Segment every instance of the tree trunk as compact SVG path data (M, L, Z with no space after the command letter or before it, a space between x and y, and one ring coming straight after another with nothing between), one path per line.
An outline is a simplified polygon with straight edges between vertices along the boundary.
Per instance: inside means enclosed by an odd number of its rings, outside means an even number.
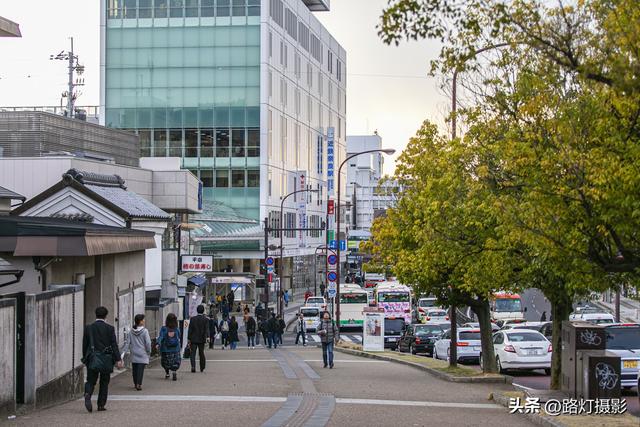
M457 313L455 305L451 305L450 312L450 318L451 328L450 332L451 336L450 343L450 350L449 359L450 357L449 366L452 367L457 367Z
M562 349L562 337L561 332L562 326L562 322L569 319L569 316L572 310L572 297L568 294L562 285L563 292L556 288L549 299L551 304L552 316L552 348L551 381L550 389L555 390L560 390L562 382L561 357Z
M497 373L497 366L493 343L489 300L483 299L472 305L471 308L478 318L481 334L482 357L483 363L482 368L484 373Z

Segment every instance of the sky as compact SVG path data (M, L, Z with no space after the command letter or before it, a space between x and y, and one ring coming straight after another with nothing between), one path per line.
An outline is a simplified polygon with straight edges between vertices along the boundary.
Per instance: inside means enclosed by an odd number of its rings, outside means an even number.
M398 47L385 45L378 36L376 26L387 0L331 0L331 12L315 13L318 18L347 51L347 135L371 134L377 130L383 140L384 148L396 148L395 159L426 118L441 125L448 103L438 87L437 79L427 77L429 61L437 55L439 48L436 42L403 42ZM76 105L99 105L99 0L22 0L14 2L0 1L0 16L19 23L23 38L0 38L0 106L22 106L61 105L61 92L66 91L66 61L51 61L48 56L70 48L70 37L74 37L74 50L85 67L85 86L80 88L81 94ZM393 161L385 161L385 173L392 174L394 165Z

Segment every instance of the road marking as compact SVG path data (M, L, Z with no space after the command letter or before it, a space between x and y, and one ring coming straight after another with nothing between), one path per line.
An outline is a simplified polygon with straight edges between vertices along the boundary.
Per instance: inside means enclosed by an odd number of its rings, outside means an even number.
M503 408L502 406L495 404L469 403L442 402L420 401L409 401L389 400L367 399L336 398L336 403L343 404L370 405L410 406L425 407L437 407L463 409L494 409Z
M321 339L318 335L312 334L309 336L316 342L320 342L321 340Z
M303 397L299 396L289 396L285 401L285 402L272 417L267 420L261 427L277 427L284 426L289 419L295 414L303 400Z
M205 402L249 402L253 403L257 402L268 403L280 403L285 402L288 398L280 397L244 396L223 396L201 395L138 395L109 395L109 401L182 401Z

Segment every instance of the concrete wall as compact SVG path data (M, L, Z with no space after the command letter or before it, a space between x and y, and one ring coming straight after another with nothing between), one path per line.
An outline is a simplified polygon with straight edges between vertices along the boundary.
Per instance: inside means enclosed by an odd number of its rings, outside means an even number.
M0 300L0 359L2 362L0 364L0 416L15 413L15 369L16 329L16 299Z
M145 309L145 321L146 327L149 331L150 336L152 340L156 339L158 337L160 329L164 324L166 317L169 313L174 313L181 319L180 307L177 302L161 301L159 306L147 307Z
M163 209L171 211L198 211L198 188L199 182L198 178L189 171L183 170L179 171L153 171L153 197L152 202Z

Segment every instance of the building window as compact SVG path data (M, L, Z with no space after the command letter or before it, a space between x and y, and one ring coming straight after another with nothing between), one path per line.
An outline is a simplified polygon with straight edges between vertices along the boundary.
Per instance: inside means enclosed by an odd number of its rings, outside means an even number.
M169 129L169 152L168 157L182 157L182 140L183 142L182 133L182 129Z
M203 183L203 187L208 188L214 187L213 186L213 170L208 169L206 170L200 170L200 179Z
M149 157L151 150L151 131L147 129L141 129L136 133L138 133L140 145L140 157Z
M247 157L260 157L260 132L259 128L251 128L247 130Z
M229 157L229 129L216 129L216 157Z
M170 0L170 17L183 17L184 13L183 4L183 0Z
M270 31L269 30L268 37L268 54L269 58L272 58L273 52L273 33Z
M232 157L245 157L245 128L237 128L232 130Z
M109 2L107 6L107 15L109 19L123 18L122 17L122 3L118 0L109 0Z
M248 0L247 15L250 16L260 16L260 0Z
M198 8L198 1L200 0L185 0L185 16L188 17L198 17L199 13Z
M215 173L216 177L216 181L215 184L217 188L225 188L229 187L229 171L227 170L216 170Z
M159 157L166 157L167 140L166 129L155 129L153 134L154 138L154 148L152 156Z
M168 14L167 15L168 5L168 0L155 0L155 4L154 17L157 18L166 18Z
M243 169L241 170L232 170L232 187L236 188L240 188L245 186L245 170Z
M123 5L123 17L129 19L135 19L137 16L136 0L124 0Z
M215 0L201 0L201 16L204 17L214 17L215 15Z
M214 131L211 129L203 129L200 133L200 157L205 158L210 158L214 157L213 146L214 148Z
M198 129L185 129L185 157L194 158L198 157L197 147L198 145Z
M226 17L230 16L231 12L230 7L230 0L217 0L217 16L220 17Z
M328 49L327 62L327 68L328 72L332 74L333 72L333 53L329 50Z
M260 171L258 170L248 170L247 173L247 187L254 188L259 187L260 179Z
M152 18L153 12L152 0L138 0L138 17L142 19L147 18Z

